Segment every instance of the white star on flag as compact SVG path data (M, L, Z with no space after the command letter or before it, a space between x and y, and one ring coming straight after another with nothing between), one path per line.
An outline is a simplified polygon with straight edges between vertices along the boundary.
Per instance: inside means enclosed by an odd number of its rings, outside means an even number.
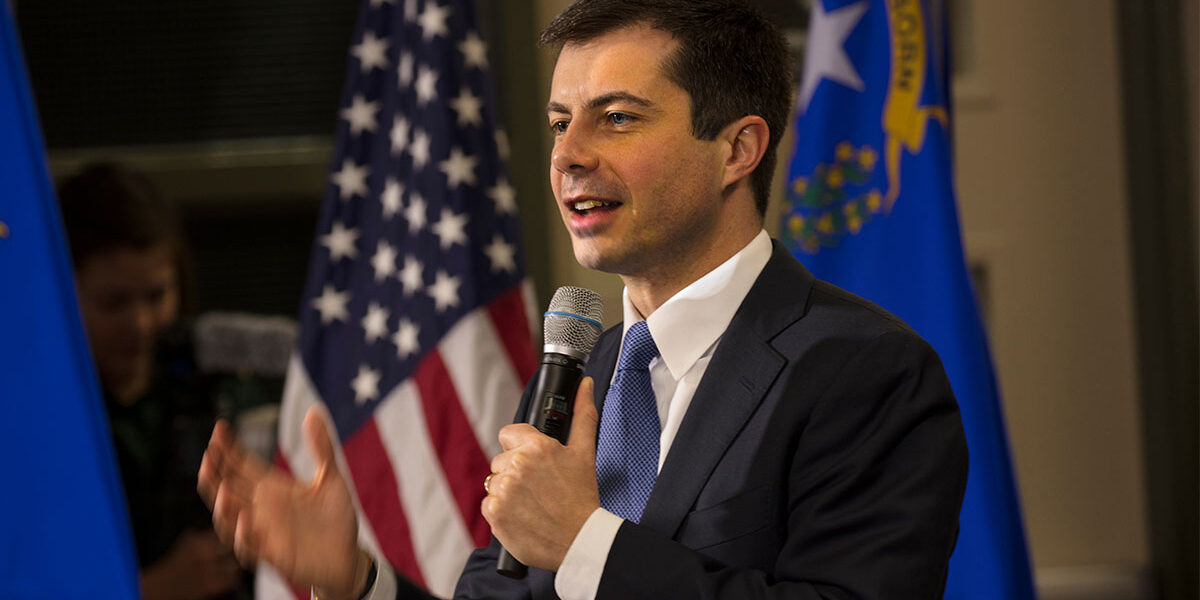
M365 196L367 192L366 182L368 169L365 165L357 165L350 159L346 159L343 163L341 170L332 176L332 180L339 188L339 197L344 201L349 199L355 195Z
M447 22L450 12L448 7L439 7L436 2L432 2L426 4L425 11L419 16L419 24L422 29L424 39L429 40L436 36L440 35L444 36L448 33Z
M339 292L330 284L326 284L321 295L313 300L313 305L320 314L322 324L327 325L336 320L345 321L348 317L347 305L350 297L350 292Z
M398 79L398 84L403 87L407 86L412 82L414 65L414 58L410 52L405 51L400 54L397 73Z
M364 329L365 341L369 344L378 339L386 336L388 332L387 321L390 315L387 309L373 302L368 306L368 310L361 323Z
M427 205L425 201L418 192L414 191L410 196L410 200L408 208L404 210L406 222L408 222L410 232L414 234L418 233L427 223Z
M378 396L378 385L381 377L379 372L362 365L359 369L358 375L352 381L351 386L355 393L355 400L360 405Z
M465 154L458 146L452 149L450 157L440 163L440 170L447 175L447 185L449 189L454 189L465 183L472 186L476 181L475 168L478 162L476 157Z
M340 116L349 122L351 135L357 135L365 131L375 131L377 124L375 115L379 108L378 102L368 102L360 95L355 95L352 100L352 106L342 109Z
M407 147L410 125L406 119L398 115L394 120L392 129L390 133L391 148L393 153L396 154L403 152Z
M494 187L488 189L487 194L494 202L496 206L496 212L502 214L515 214L517 208L515 200L515 190L505 179L500 179Z
M487 48L486 44L475 31L471 31L459 45L459 49L463 56L464 62L467 67L487 68Z
M801 112L805 112L818 85L823 78L846 86L857 91L865 90L865 86L844 49L844 43L868 8L868 2L864 1L826 13L823 4L823 0L813 0L810 27L811 36L807 43L805 60L799 97Z
M386 69L389 63L386 55L389 44L387 38L377 38L373 33L368 31L364 35L360 43L351 49L351 53L359 59L361 71L365 74L375 67Z
M410 148L414 168L421 168L429 161L431 140L424 130L418 129L414 134Z
M398 328L392 338L392 342L397 346L397 354L399 359L404 359L413 354L419 349L419 343L418 339L419 327L409 319L401 318L398 324Z
M438 78L438 74L434 69L423 66L420 66L418 72L415 87L418 105L425 105L437 98L437 94L436 87Z
M397 253L395 249L386 242L380 241L377 246L377 249L371 260L371 264L373 268L376 281L382 281L388 278L395 272Z
M516 270L515 255L515 249L512 245L507 243L500 234L496 234L490 244L483 249L491 263L491 269L495 272L512 272Z
M406 256L404 266L399 273L397 277L401 283L403 288L402 294L406 297L410 296L421 289L423 285L423 266L414 256Z
M453 212L448 208L444 208L441 214L441 219L431 227L439 239L441 248L445 250L449 248L455 243L459 243L466 244L467 240L465 229L468 219L467 214L457 214Z
M459 304L458 290L462 281L459 278L450 276L444 271L439 270L436 275L434 284L429 288L429 292L435 303L435 308L438 312L442 312Z
M501 157L506 160L509 158L510 152L510 144L506 132L497 128L494 133L494 140L496 144L497 151Z
M330 261L335 262L343 258L356 258L357 254L356 242L359 234L356 228L346 228L341 222L334 222L329 233L320 237L321 242L330 252Z
M401 199L404 189L402 185L397 180L389 177L385 184L385 188L380 197L382 209L382 216L389 220L401 210Z
M482 124L482 117L481 112L483 105L482 101L479 97L473 96L468 88L462 87L458 96L450 101L449 103L455 111L457 115L457 124L461 127L465 127L469 125L478 125Z

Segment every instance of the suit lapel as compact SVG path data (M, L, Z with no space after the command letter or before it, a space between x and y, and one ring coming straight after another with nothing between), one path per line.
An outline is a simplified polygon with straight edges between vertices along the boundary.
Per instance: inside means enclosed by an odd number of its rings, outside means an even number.
M777 241L772 256L724 333L688 409L651 494L640 523L664 534L673 536L728 447L760 404L787 361L769 345L770 340L780 331L803 316L813 278ZM603 397L598 381L597 396Z

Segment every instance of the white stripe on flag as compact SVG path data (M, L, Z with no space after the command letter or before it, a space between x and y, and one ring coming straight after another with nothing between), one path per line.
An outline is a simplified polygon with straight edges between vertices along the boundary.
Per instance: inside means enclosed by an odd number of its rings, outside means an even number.
M512 367L512 363L487 310L476 310L462 318L443 338L439 345L439 350L463 409L488 460L502 451L497 436L499 428L511 422L525 384L519 380Z
M431 592L442 597L448 597L452 594L463 565L474 545L456 507L456 503L433 448L425 423L425 416L415 382L410 379L393 389L376 410L375 419L386 452L396 474L399 496L404 507L414 550L427 586Z
M300 357L294 352L290 358L286 377L280 414L278 444L279 450L286 459L290 470L298 480L310 481L315 473L315 466L313 458L303 438L302 423L305 415L309 409L319 401L313 386Z
M307 600L307 598L297 599L281 575L266 562L260 561L256 568L256 576L254 596L257 600Z

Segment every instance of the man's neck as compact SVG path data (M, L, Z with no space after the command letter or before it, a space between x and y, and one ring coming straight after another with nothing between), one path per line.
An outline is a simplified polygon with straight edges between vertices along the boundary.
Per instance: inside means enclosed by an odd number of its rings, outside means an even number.
M620 275L630 300L639 313L644 317L648 317L659 307L679 292L728 260L747 246L761 230L761 225L747 233L727 238L735 241L730 242L723 252L707 253L702 260L694 260L682 268L674 267L663 269L659 272L639 275Z

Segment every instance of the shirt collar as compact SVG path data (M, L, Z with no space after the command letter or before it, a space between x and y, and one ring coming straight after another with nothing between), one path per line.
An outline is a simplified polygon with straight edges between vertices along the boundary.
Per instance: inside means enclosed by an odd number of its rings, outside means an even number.
M733 316L771 256L772 248L769 236L763 229L742 249L722 264L676 293L647 318L643 318L630 300L627 288L623 292L624 333L636 322L645 320L663 361L674 379L679 380L719 339L732 320Z

